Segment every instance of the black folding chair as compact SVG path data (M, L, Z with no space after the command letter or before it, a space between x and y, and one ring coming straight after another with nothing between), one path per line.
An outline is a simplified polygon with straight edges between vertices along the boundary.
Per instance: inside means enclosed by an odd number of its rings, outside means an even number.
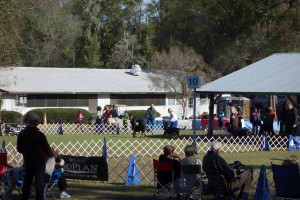
M240 189L241 188L231 188L231 187L230 183L228 183L224 176L219 174L214 174L216 175L207 175L208 183L208 185L213 194L216 198L217 199L237 199L234 194L234 193Z
M288 162L292 160L283 159L273 158L271 160L271 164L273 175L274 182L275 186L276 197L274 198L285 199L300 199L300 175L298 163L299 162L295 161L295 164L285 165L283 165L284 160ZM278 164L274 164L275 162L280 163Z
M169 198L173 199L174 197L174 177L173 164L172 162L164 161L160 161L153 159L154 177L154 187L155 191L153 195L155 199L162 199Z
M182 190L181 188L183 195L183 199L202 199L203 188L202 183L201 169L201 165L181 165L182 179L182 184L181 182Z

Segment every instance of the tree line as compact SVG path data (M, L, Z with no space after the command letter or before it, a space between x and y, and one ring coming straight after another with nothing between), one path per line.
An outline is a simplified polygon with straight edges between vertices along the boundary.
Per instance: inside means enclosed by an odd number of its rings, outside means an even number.
M130 68L132 64L139 64L142 68L155 69L185 69L190 75L201 74L207 82L241 68L274 53L285 52L300 52L300 0L157 0L146 1L140 0L0 0L0 66L63 67L106 68Z

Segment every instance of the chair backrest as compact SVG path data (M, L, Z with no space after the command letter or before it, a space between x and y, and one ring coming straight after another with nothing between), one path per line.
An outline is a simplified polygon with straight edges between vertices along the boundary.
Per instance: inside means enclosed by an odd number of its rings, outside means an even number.
M1 165L5 165L6 167L7 163L7 153L0 153L0 163Z
M153 166L155 171L158 172L172 172L173 170L173 163L168 161L160 161L153 159Z
M182 173L187 174L201 174L201 165L181 165L181 169Z
M271 159L271 163L276 192L276 196L293 197L300 197L300 175L298 163L293 165L286 165L274 164L273 161L276 160L280 160L284 161L284 159Z
M168 184L171 182L174 182L174 175L173 166L173 162L167 161L160 161L153 159L154 177L157 182L157 187L159 188Z
M230 189L226 180L224 176L219 174L216 174L212 175L207 175L208 182L209 186L215 194L220 195L226 195L230 194Z

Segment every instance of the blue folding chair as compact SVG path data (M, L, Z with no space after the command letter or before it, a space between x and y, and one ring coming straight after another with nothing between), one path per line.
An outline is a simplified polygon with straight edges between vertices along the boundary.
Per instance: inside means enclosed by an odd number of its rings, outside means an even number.
M271 160L271 164L273 175L274 182L275 186L276 197L274 198L285 199L300 199L300 175L298 163L290 165L283 165L281 164L285 161L289 161L291 160L284 159L272 158ZM281 163L279 164L274 164L275 161Z
M52 188L56 185L58 184L59 179L63 173L64 172L58 171L54 171L51 177L47 186L46 187L46 193L47 195L52 197L52 198L56 199L56 198L51 192Z

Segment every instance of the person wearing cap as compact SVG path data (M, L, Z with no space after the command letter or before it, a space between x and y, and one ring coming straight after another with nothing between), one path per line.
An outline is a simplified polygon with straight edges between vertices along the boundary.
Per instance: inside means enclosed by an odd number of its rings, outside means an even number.
M25 123L27 124L26 128L19 133L17 140L17 151L23 155L25 173L22 191L22 200L28 200L30 195L30 190L33 179L35 176L36 200L44 200L44 189L45 183L44 183L46 164L46 159L53 157L53 152L48 142L46 137L37 127L40 122L40 119L38 115L34 113L31 113L28 118L25 118Z
M227 182L230 183L231 188L240 188L240 194L238 199L244 200L248 200L249 196L249 192L251 188L253 175L251 171L250 170L246 170L240 174L239 175L235 175L235 171L234 170L220 155L222 151L222 143L218 141L212 141L210 149L207 153L203 158L203 165L202 167L204 171L208 177L211 175L223 175Z

